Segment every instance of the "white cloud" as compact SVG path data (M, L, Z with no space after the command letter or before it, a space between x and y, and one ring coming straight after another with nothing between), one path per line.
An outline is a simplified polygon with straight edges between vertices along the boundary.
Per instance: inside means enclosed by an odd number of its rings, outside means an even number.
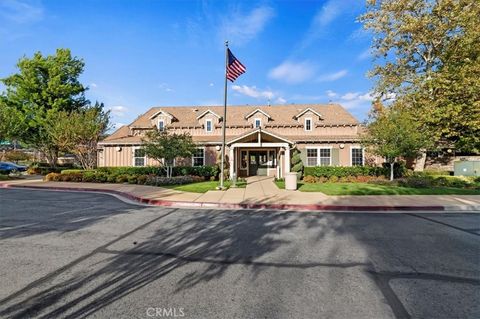
M164 91L167 92L171 92L175 91L167 84L169 83L161 83L158 87Z
M325 26L329 24L338 17L341 13L341 2L343 1L334 0L330 0L325 3L317 13L315 16L313 20L313 25L320 27Z
M256 37L264 29L266 25L275 15L273 8L266 6L260 6L245 14L240 13L242 12L235 11L228 15L224 19L220 29L220 36L223 40L228 39L237 45L243 45Z
M286 103L288 101L282 97L277 93L270 90L260 90L255 87L257 86L237 85L232 85L231 88L238 93L257 99L267 99L268 101L275 100L275 103L282 104Z
M339 100L335 101L335 102L340 104L346 108L347 109L352 109L363 108L367 109L371 106L371 102L374 100L374 96L372 92L368 92L363 94L360 92L347 92L341 96Z
M118 105L120 106L113 106L109 108L109 109L113 115L120 117L126 116L125 115L125 114L128 110L128 108L124 106Z
M372 57L372 53L370 48L368 49L367 49L362 52L357 56L357 60L361 61L364 60L365 60Z
M92 82L92 83L89 84L89 87L93 89L98 87L98 85L97 84Z
M24 24L36 22L42 20L44 16L44 11L42 7L38 1L31 1L9 0L2 0L0 3L0 17L4 18L9 21L15 23L20 24Z
M328 82L335 81L341 78L342 78L348 74L348 71L344 69L334 73L326 74L322 75L316 79L318 80L316 81L323 82Z
M214 83L209 83L209 86L212 87L214 86Z
M303 82L311 78L314 74L315 68L311 63L305 61L303 62L296 62L286 61L271 70L268 75L270 78L289 83L294 84Z
M331 90L327 90L326 93L329 98L333 98L339 95L335 92Z

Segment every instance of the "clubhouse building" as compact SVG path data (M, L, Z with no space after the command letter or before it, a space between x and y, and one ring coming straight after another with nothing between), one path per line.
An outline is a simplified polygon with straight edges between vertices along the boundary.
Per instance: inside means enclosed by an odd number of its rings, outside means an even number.
M285 172L289 172L291 165L291 156L293 148L299 150L304 166L319 166L323 165L340 166L364 165L365 159L364 153L359 143L361 128L360 123L346 110L338 104L292 104L288 105L256 106L228 106L226 126L226 159L229 163L229 174L241 177L259 175L283 177ZM220 156L222 141L222 124L223 106L188 106L186 107L153 107L130 124L123 126L98 144L98 166L141 166L158 165L155 161L145 156L141 150L142 138L146 131L154 129L177 133L188 132L198 146L192 158L180 158L175 160L175 165L214 165Z

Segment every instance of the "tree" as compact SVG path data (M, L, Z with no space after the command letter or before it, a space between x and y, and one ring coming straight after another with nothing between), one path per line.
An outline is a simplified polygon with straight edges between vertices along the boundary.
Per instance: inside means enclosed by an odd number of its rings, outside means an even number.
M294 149L292 153L291 163L292 167L291 169L292 171L297 173L298 177L299 178L303 177L302 176L304 166L301 158L301 153L298 149Z
M403 105L413 114L413 119L419 123L436 143L445 142L452 144L459 150L474 152L480 152L480 2L467 0L367 0L368 11L359 18L366 28L374 33L373 47L376 63L369 75L376 78L375 94L384 98L393 97Z
M15 108L7 106L3 99L0 96L0 141L4 140L17 141L21 135L23 131L27 129L27 128L23 119L22 113Z
M95 167L97 162L97 144L109 127L109 112L104 112L102 103L97 102L94 107L83 108L77 111L68 112L64 111L50 113L47 117L48 118L46 126L51 142L61 151L68 152L74 154L84 169L91 169Z
M385 158L390 165L390 180L394 179L394 163L401 157L417 157L421 149L428 146L428 139L416 120L414 120L411 113L400 107L399 106L372 112L370 116L370 120L367 125L366 132L362 137L362 145L371 153Z
M20 141L43 152L50 164L55 165L58 155L58 149L51 139L46 127L48 116L56 112L63 111L69 113L88 106L89 102L84 94L87 89L79 82L79 78L84 68L84 62L80 59L73 57L69 49L58 49L54 55L44 56L38 51L31 59L26 57L21 58L17 65L19 72L1 80L7 89L1 96L2 104L14 111L19 117L18 121L25 127L19 134L15 133Z
M142 148L147 156L156 160L165 168L167 177L172 177L172 172L173 162L175 158L180 157L186 158L192 156L195 149L195 145L191 137L188 133L176 134L178 133L169 134L165 131L154 130L150 130L142 140L144 144Z

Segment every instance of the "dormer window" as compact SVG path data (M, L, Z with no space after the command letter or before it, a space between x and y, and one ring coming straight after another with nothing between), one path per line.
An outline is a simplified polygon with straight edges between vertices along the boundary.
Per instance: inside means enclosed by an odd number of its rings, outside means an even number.
M165 124L164 120L159 120L158 123L158 130L160 131L164 131L165 129Z
M311 131L312 129L312 119L310 118L305 118L305 122L304 127L305 131Z
M205 128L206 132L212 132L213 130L213 124L211 119L207 119L205 122Z
M254 128L260 128L261 126L261 119L259 118L255 118L254 121Z

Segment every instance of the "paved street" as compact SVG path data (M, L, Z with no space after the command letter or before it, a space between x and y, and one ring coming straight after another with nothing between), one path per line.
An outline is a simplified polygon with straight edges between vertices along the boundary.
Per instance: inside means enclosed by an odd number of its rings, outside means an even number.
M190 318L480 318L480 214L462 214L326 213L302 212L193 210L139 206L125 203L109 195L83 193L0 189L0 318L38 317L43 318L141 318L173 316Z

